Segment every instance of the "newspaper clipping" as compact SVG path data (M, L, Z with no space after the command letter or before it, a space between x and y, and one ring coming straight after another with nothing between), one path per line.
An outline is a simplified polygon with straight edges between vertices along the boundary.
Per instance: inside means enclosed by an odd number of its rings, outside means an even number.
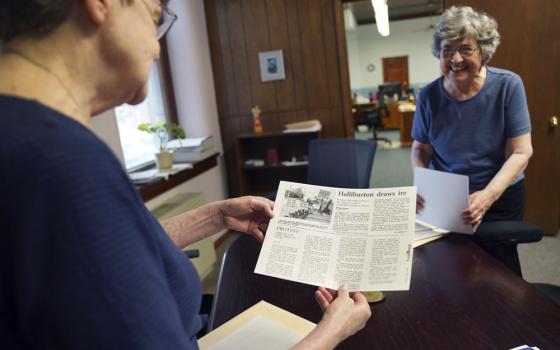
M416 187L407 187L372 189L346 189L316 186L282 181L279 186L274 210L275 216L270 222L255 270L256 273L299 282L336 289L343 283L348 283L350 291L385 291L409 289L415 226Z

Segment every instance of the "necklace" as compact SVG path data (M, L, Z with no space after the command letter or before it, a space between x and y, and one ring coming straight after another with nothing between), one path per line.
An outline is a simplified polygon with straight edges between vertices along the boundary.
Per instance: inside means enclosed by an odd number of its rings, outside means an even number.
M56 79L60 86L64 89L66 93L70 98L80 114L82 109L80 105L77 100L71 92L71 91L60 77L52 70L48 67L34 59L16 50L9 49L5 52L10 53L16 55L20 57L43 70L48 73Z
M458 117L458 119L462 119L462 115L461 110L455 101L452 101L452 105L453 105L457 113Z

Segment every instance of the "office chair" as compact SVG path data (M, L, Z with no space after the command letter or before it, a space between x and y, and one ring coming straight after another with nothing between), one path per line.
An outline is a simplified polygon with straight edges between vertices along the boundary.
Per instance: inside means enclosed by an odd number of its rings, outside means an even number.
M377 136L377 130L383 129L383 122L382 118L387 115L387 110L385 106L375 108L375 107L364 109L363 112L365 115L372 132L372 138L369 139L375 142L380 141L387 142L390 146L391 140L387 138Z
M478 229L473 239L484 249L520 277L522 277L522 275L517 248L517 244L524 243L537 242L541 240L543 236L543 230L536 225L522 221L505 221L483 222ZM560 305L560 286L543 283L532 283L533 286L543 294L556 303Z
M490 254L500 261L519 276L521 277L521 270L517 248L517 244L524 243L537 242L541 240L543 235L542 229L536 225L518 220L501 221L482 222L474 236L474 241L477 243Z
M369 188L369 182L376 149L376 144L365 140L343 139L316 139L309 142L307 183L315 185L346 188Z

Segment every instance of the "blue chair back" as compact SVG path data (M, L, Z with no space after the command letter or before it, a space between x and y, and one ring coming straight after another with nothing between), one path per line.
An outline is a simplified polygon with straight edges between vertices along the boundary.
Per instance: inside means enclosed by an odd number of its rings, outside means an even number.
M344 139L316 139L310 141L309 145L308 162L309 160L307 181L309 184L334 187L349 188L369 188L370 177L376 148L376 144L372 142L364 140Z

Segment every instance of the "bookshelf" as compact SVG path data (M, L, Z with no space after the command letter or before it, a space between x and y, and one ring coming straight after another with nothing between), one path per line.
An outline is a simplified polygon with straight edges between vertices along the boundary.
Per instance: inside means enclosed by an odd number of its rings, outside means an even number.
M305 182L307 175L307 165L302 161L307 160L309 140L319 138L319 132L284 133L276 132L275 133L249 134L241 134L236 137L236 154L238 177L238 189L239 195L266 195L277 190L279 181L283 180L288 181ZM253 160L262 161L263 165L247 165L246 160ZM278 161L274 164L270 162L276 157ZM270 153L278 155L271 158ZM296 162L292 163L295 158ZM269 151L273 149L277 151Z

